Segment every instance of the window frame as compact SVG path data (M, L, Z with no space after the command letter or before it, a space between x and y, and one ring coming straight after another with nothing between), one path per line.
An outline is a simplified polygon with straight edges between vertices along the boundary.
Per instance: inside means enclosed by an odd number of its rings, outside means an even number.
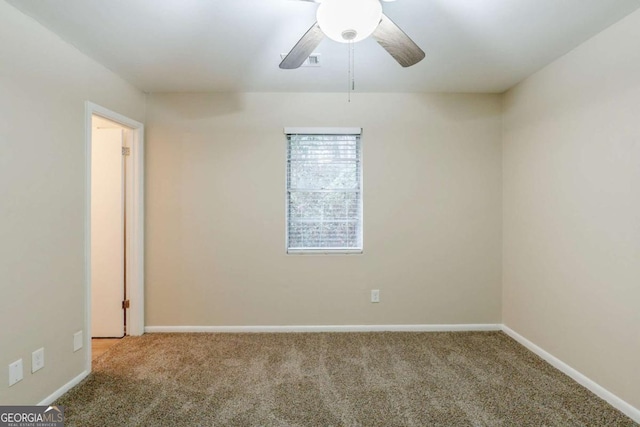
M363 187L363 157L362 128L358 127L284 127L285 141L285 246L285 252L289 255L359 255L364 253L364 219L363 214L364 210ZM355 248L289 248L289 232L290 224L289 213L290 209L289 188L289 163L288 159L290 139L291 135L356 135L358 138L359 160L358 176L359 190L359 206L358 210L359 220L359 247Z

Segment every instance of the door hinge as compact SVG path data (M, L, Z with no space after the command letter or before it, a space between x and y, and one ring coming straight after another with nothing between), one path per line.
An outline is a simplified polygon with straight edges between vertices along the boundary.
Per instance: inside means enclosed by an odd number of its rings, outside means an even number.
M127 309L130 308L130 300L127 299L127 300L122 301L122 307L123 309Z
M123 156L127 156L130 155L130 147L122 147L122 154Z

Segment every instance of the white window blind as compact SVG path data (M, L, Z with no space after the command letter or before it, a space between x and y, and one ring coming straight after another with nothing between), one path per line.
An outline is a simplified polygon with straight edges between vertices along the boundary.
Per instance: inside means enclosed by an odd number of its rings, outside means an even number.
M362 171L360 137L360 133L330 134L298 134L287 134L288 147L287 152L287 247L289 253L303 252L335 252L339 253L362 252L362 202L361 183Z

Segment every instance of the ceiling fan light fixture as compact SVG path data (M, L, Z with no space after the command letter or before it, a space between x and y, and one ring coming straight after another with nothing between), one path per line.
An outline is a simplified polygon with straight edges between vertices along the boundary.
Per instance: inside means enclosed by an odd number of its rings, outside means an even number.
M325 35L335 41L344 43L361 41L371 35L377 27L382 17L382 7L379 0L323 0L319 5L317 11L317 20L318 24Z

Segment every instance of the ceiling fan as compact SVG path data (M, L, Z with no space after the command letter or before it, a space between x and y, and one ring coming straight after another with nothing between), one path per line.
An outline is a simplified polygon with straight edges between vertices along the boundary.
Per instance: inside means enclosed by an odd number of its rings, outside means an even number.
M319 3L316 16L317 20L296 44L278 66L282 69L294 69L300 67L326 36L333 40L343 43L354 43L371 36L403 67L409 67L421 61L425 56L424 51L382 12L382 6L379 0L302 0Z

